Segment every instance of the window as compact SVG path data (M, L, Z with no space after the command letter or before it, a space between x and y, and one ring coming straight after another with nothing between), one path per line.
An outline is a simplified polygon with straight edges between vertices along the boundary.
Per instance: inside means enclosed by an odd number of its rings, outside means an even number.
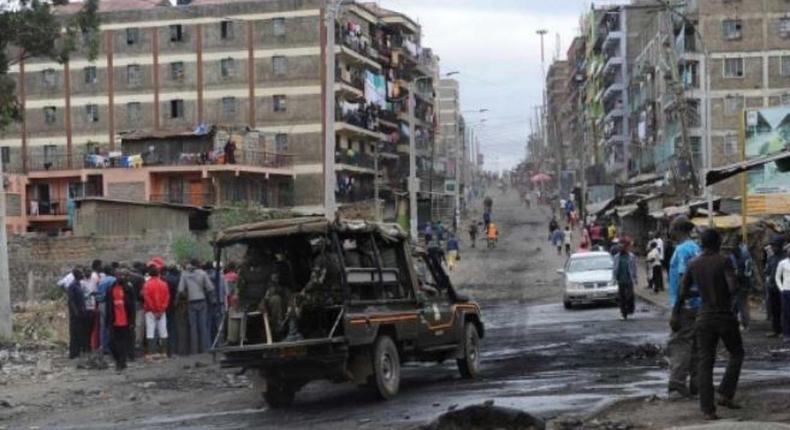
M742 37L742 21L737 19L731 20L724 20L722 24L723 30L723 38L726 40L740 40Z
M228 78L234 76L235 70L235 62L233 58L226 58L221 60L221 76L224 78Z
M6 164L10 162L10 147L6 146L2 146L4 147L0 147L0 156L2 163Z
M222 105L222 113L225 118L231 118L235 116L236 110L236 101L235 97L223 97L221 101Z
M54 124L56 120L56 108L53 106L46 106L48 107L44 107L44 122L47 124Z
M184 118L184 103L182 99L176 99L170 101L170 118Z
M86 112L87 122L97 122L99 121L99 117L98 106L94 104L89 104L87 105L86 106Z
M287 62L286 57L282 56L273 56L272 58L273 70L274 74L279 76L287 74Z
M170 64L171 79L177 81L183 81L184 77L184 62L174 62Z
M42 71L42 80L44 85L51 88L55 86L56 82L56 74L55 70L50 68L51 69L46 69Z
M90 67L85 67L83 71L84 73L84 79L86 84L95 84L97 81L97 72L96 67L92 66L88 66Z
M778 32L780 37L784 39L790 39L790 17L784 17L779 19L778 26Z
M787 56L781 56L780 59L780 75L784 77L790 77L790 55L785 55Z
M286 96L284 95L274 95L273 98L273 110L276 112L285 112L286 110Z
M140 32L139 28L127 28L126 31L126 42L128 46L139 44L140 42Z
M182 25L179 24L169 25L170 35L170 41L173 42L182 42L183 40L183 34Z
M724 60L724 69L723 73L725 78L740 78L744 77L744 58L728 58Z
M126 104L126 109L127 121L130 123L135 123L140 121L141 117L141 103L137 102L130 102Z
M132 85L139 85L142 81L142 76L141 69L140 65L135 64L131 64L127 66L127 84Z
M739 115L743 111L744 105L744 98L740 96L729 96L724 99L725 114L730 116L735 115Z
M226 40L233 39L234 35L233 29L233 22L228 20L220 22L220 27L221 39Z
M784 93L786 94L782 94L780 104L783 105L790 105L790 93Z
M734 134L729 135L725 136L723 152L726 157L731 157L737 155L738 151L738 136Z
M273 21L273 35L277 37L280 37L285 36L286 32L285 22L285 18L275 18Z
M287 153L288 149L288 135L284 133L279 133L275 135L275 149L276 153L280 154Z

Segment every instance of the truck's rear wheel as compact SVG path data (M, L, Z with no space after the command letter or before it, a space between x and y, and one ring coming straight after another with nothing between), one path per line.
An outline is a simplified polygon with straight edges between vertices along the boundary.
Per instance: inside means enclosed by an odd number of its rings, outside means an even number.
M479 363L480 359L479 348L479 336L475 324L471 322L467 322L464 328L464 332L462 357L457 360L458 369L462 377L468 379L472 379L477 377L479 370Z
M295 398L295 390L287 384L281 381L274 379L267 379L266 384L266 390L263 395L264 399L271 408L278 409L287 407L291 405Z
M373 350L373 374L371 377L371 385L382 399L389 399L397 395L399 388L401 372L399 354L396 346L391 337L383 335L376 340Z

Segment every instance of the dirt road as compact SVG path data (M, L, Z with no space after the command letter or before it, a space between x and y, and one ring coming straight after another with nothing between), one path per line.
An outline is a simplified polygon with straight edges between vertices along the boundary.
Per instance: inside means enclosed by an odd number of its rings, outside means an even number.
M493 400L495 404L520 408L550 420L561 416L609 413L612 419L628 419L608 407L623 399L663 394L667 378L661 348L666 338L666 316L646 304L638 304L634 321L619 322L617 308L605 306L567 311L561 305L562 291L555 271L564 262L547 244L547 211L540 209L527 210L517 203L515 195L495 196L494 219L503 233L497 249L471 248L463 242L461 266L451 274L458 288L481 301L487 330L483 345L482 370L478 381L461 380L453 363L407 366L399 397L386 403L374 399L369 393L352 386L313 382L300 392L292 408L282 411L269 410L246 376L236 376L217 367L208 355L147 363L133 363L125 374L118 375L110 370L80 370L59 355L48 370L45 365L31 367L32 376L0 385L0 428L111 428L124 429L153 428L235 429L248 427L310 429L360 428L364 429L409 428L431 419L448 409ZM787 360L780 364L766 356L746 363L744 381L772 380L790 370Z

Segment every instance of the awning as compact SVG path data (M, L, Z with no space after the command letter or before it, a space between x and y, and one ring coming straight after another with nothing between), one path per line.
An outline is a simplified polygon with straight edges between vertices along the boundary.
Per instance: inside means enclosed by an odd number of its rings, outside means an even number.
M638 205L634 204L630 205L627 205L615 207L614 209L618 216L619 217L626 217L634 213L638 210Z
M712 169L707 172L705 176L707 186L715 184L738 174L771 162L778 162L784 160L790 161L790 149L770 156L757 158L750 160L735 163L717 168ZM780 168L780 171L785 171Z
M593 215L597 214L604 210L612 203L614 199L609 199L586 205L587 213Z
M733 215L722 215L713 217L714 227L718 229L736 229L742 226L742 215L731 214ZM698 227L708 227L709 222L707 217L697 217L690 220ZM751 225L759 222L759 219L755 217L747 217L746 222L747 225Z

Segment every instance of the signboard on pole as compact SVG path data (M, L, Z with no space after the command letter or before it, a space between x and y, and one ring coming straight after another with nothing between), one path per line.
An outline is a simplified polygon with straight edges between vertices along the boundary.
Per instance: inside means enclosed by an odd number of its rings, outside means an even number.
M745 111L743 126L743 153L745 160L772 155L787 149L790 144L790 106L780 106L768 108ZM768 163L760 167L748 171L743 192L746 205L746 215L777 215L790 213L790 172L779 172L776 163Z

